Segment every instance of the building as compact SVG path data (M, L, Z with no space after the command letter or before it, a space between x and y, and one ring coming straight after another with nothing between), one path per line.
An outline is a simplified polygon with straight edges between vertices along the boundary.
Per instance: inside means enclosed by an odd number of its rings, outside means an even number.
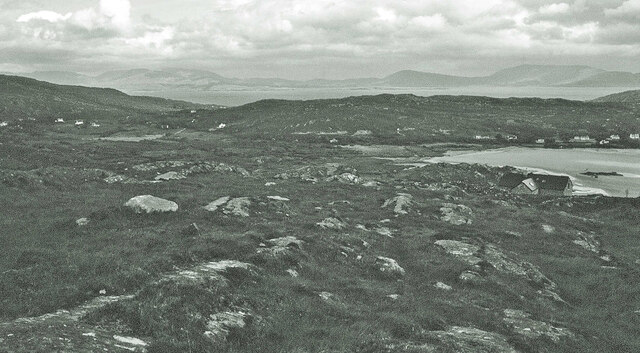
M496 137L488 136L476 135L475 138L475 140L494 140L495 138Z
M568 176L563 176L542 174L530 173L526 175L517 173L506 173L499 179L498 186L505 188L516 194L545 195L571 196L573 186L572 182Z
M76 120L74 124L76 126L80 126L84 125L84 122L81 120Z
M640 134L636 134L638 133L634 134L630 134L629 137L630 139L635 140L640 140Z
M618 141L622 138L618 135L611 135L609 138L610 141Z
M545 139L541 138L537 139L536 140L536 144L543 144L545 143Z
M64 123L64 119L62 118L57 118L56 120L55 118L55 123Z

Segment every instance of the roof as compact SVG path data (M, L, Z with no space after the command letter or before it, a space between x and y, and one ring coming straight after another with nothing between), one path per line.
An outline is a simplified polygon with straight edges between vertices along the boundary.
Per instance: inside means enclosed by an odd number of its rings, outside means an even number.
M571 182L569 176L559 176L555 175L539 174L532 173L527 176L530 178L538 185L540 189L553 190L562 190L566 189Z
M528 178L524 175L516 173L505 173L500 179L497 186L509 188L513 188L519 185L523 180L527 179Z
M523 180L521 183L525 185L530 191L534 191L538 189L538 185L537 184L532 178L530 178Z

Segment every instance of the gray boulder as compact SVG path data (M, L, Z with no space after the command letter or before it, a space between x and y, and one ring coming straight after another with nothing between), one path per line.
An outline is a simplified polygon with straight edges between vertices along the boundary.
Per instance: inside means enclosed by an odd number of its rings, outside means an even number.
M124 206L128 207L137 213L155 213L174 212L178 210L178 204L172 201L160 198L150 195L142 195L131 198Z

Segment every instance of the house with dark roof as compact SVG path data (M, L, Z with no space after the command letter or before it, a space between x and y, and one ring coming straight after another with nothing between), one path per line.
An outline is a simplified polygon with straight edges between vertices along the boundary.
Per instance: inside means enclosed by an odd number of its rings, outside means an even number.
M505 188L516 194L543 195L558 195L571 196L573 185L570 178L566 176L549 175L545 174L530 173L526 175L517 173L506 173L499 179L498 186Z

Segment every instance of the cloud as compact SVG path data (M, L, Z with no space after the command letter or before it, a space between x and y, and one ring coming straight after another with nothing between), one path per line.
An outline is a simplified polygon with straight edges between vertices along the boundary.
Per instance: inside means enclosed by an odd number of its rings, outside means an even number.
M245 75L280 76L310 78L316 75L336 77L370 76L408 68L451 73L484 74L511 63L534 62L597 62L597 55L603 65L612 65L611 55L629 61L640 47L636 17L640 12L640 0L460 0L452 1L430 0L403 1L397 0L189 0L161 2L154 0L69 0L29 1L0 0L12 3L11 11L0 14L0 50L22 47L21 56L29 47L36 53L63 49L73 53L61 64L85 68L97 65L127 68L136 67L181 66L217 70ZM34 60L38 68L56 69L51 61ZM3 55L5 65L11 56Z

